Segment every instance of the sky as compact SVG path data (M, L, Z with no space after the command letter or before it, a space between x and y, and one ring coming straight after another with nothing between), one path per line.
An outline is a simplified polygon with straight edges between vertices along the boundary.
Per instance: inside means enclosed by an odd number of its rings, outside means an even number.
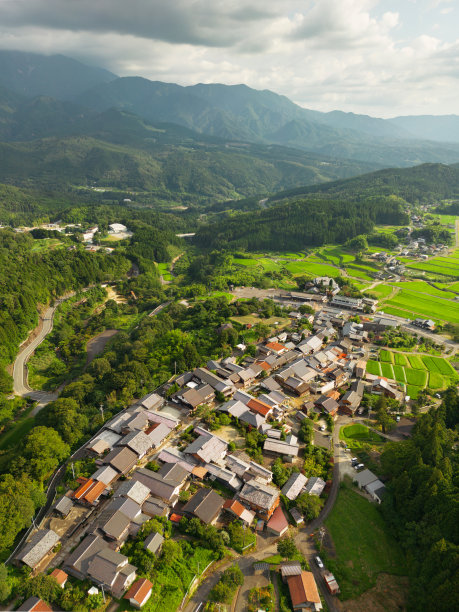
M216 82L228 84L243 83L256 89L268 89L286 96L303 107L323 111L340 110L382 117L419 114L459 114L459 0L0 0L0 48L51 54L60 53L110 70L120 76L137 76L185 85Z

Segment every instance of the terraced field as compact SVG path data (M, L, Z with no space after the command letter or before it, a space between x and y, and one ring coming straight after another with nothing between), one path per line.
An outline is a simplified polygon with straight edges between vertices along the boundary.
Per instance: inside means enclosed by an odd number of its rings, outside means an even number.
M401 289L395 296L379 306L385 312L389 313L388 308L393 307L406 312L402 316L414 318L421 317L430 318L453 323L459 323L459 304L451 300L443 299L429 295L425 295L412 291Z
M427 386L433 390L444 389L454 382L459 381L459 376L450 363L445 359L440 357L421 355L396 353L388 350L382 349L379 356L379 361L371 360L367 362L367 372L374 375L384 377L404 385L406 394L412 397L416 397L420 390Z

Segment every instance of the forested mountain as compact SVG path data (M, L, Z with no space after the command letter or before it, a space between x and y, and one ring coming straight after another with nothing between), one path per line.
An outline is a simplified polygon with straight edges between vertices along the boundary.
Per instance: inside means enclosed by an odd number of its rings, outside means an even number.
M118 77L104 70L87 66L63 56L46 56L4 51L0 55L0 85L28 97L39 95L75 102L78 106L100 112L113 108L128 111L154 123L176 123L198 132L231 140L290 146L328 157L364 160L379 166L397 165L402 167L427 162L453 163L459 160L459 144L455 141L457 130L450 132L448 138L442 138L448 130L439 122L431 123L431 127L423 132L413 128L414 134L399 118L387 120L336 111L325 113L309 110L296 105L287 98L267 90L258 91L243 85L201 84L185 87L170 83L155 82L139 77ZM59 125L69 108L55 109ZM16 136L27 140L28 125L16 132ZM35 132L39 137L44 132L39 130ZM32 115L37 109L30 108ZM448 140L443 143L431 141Z
M99 85L75 98L77 103L99 111L113 107L130 111L152 121L167 121L177 123L201 132L235 140L275 143L295 147L329 156L362 159L382 165L394 164L406 166L427 161L439 161L450 163L459 160L459 145L441 145L429 142L412 141L407 131L383 120L349 113L322 113L301 108L286 98L269 91L256 91L244 85L201 84L185 87L170 83L154 82L138 77L124 77Z
M373 168L372 164L326 158L283 147L229 142L217 137L199 134L176 124L152 124L130 113L110 109L101 113L87 110L68 102L61 102L48 98L25 99L4 90L0 96L0 141L0 178L0 182L28 187L67 191L70 186L102 187L153 193L160 200L175 201L179 198L200 203L208 199L225 200L273 192L283 188L308 183L315 183L358 174Z
M459 422L459 397L456 389L451 388L445 393L441 407L432 408L417 421L411 438L407 441L387 444L381 458L381 462L384 473L389 479L387 484L389 492L382 505L383 511L392 528L395 535L407 552L411 586L409 610L435 610L439 612L449 612L459 608L459 548L459 503L458 457L457 450L457 430Z
M49 96L60 99L69 99L98 84L106 82L116 78L117 76L102 68L89 66L73 59L62 55L46 55L17 51L0 50L0 85L22 95L33 97L39 95Z
M459 115L446 115L440 116L424 115L418 116L402 116L393 118L387 121L393 124L395 128L404 130L412 137L428 140L447 142L459 142Z
M317 246L327 243L342 243L356 235L370 233L376 223L400 225L408 222L408 216L397 199L381 197L372 201L363 200L359 202L340 200L323 200L317 199L299 200L276 206L257 212L240 214L217 223L201 227L195 237L195 243L202 248L233 248L254 251L273 250L271 251L299 250L312 246Z
M359 200L374 197L395 195L411 203L423 202L430 203L447 198L459 197L459 165L423 164L414 167L405 169L393 168L386 169L348 179L331 182L323 185L312 185L279 193L270 198L270 202L276 202L287 199L309 196L331 198L349 198Z

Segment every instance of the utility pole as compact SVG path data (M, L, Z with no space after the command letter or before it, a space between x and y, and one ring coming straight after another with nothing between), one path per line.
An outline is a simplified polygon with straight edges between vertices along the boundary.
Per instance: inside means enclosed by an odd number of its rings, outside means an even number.
M104 589L103 585L102 584L101 587L103 596L104 604L106 600L105 596Z
M100 410L102 418L102 421L104 421L104 412L103 405L101 402L100 406Z
M73 479L75 480L74 464L72 461L71 465L72 469Z

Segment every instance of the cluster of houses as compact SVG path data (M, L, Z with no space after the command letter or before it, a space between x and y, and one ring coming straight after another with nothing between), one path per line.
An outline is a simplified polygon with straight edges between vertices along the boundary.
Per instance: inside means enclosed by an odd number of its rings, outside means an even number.
M88 510L85 519L77 526L81 539L75 549L62 557L62 575L85 579L117 598L124 596L136 607L141 607L151 594L151 582L137 577L137 569L121 551L126 539L136 536L144 523L155 516L164 516L177 523L182 517L197 518L207 525L238 519L244 524L280 537L288 530L289 522L280 502L281 493L292 502L303 493L320 496L327 484L320 478L294 472L280 491L272 482L273 473L240 451L230 451L226 440L196 423L187 432L188 444L179 446L173 440L181 426L181 415L193 416L199 406L206 404L264 434L263 453L268 457L279 457L292 462L299 456L300 444L284 418L293 400L309 393L309 398L295 414L300 421L314 411L335 417L340 413L352 415L358 410L365 389L397 398L398 390L385 380L366 374L366 362L357 353L366 341L365 329L354 330L338 311L324 308L314 316L292 313L291 319L304 316L311 323L312 332L293 327L259 345L257 357L246 357L241 363L234 357L209 362L204 366L175 377L171 394L172 382L163 389L165 397L153 392L106 423L104 427L85 447L87 456L95 458L95 470L90 476L77 478L78 487L60 498L53 507L53 514L65 519L77 507ZM40 572L61 539L53 529L38 529L15 560ZM300 609L313 591L308 572L288 576L295 609ZM155 555L160 553L163 540L161 534L153 534L143 541L144 549ZM377 502L382 492L376 478L363 484ZM224 498L211 483L221 483L233 498ZM298 525L304 521L301 513L293 507L290 514ZM375 325L385 326L383 321L374 321Z

